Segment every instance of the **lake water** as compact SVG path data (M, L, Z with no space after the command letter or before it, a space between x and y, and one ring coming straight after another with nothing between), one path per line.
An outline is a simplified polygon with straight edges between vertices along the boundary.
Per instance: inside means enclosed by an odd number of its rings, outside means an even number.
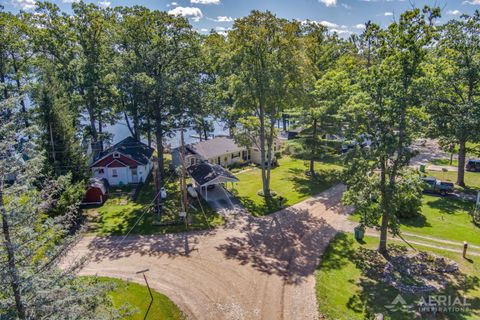
M104 130L109 133L113 135L112 143L115 144L131 135L125 121L119 121L118 123L112 126L107 126ZM220 135L228 135L228 131L223 127L225 127L224 122L214 120L214 131L211 133L215 136ZM199 138L192 137L197 135L196 131L190 128L187 128L184 134L184 139L186 144L194 143L199 141ZM173 136L166 139L167 144L170 144L172 148L178 147L180 144L180 133L178 130ZM146 138L142 138L142 141L146 142Z

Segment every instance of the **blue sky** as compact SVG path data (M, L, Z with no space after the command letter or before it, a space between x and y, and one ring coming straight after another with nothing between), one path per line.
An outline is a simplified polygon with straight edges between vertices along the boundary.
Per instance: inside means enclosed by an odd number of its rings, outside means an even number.
M304 20L308 19L320 22L340 34L346 36L353 32L360 33L363 23L370 20L383 26L389 25L401 12L411 7L410 0L178 0L174 1L170 0L96 0L91 2L106 6L121 6L142 5L150 8L168 11L188 17L193 26L198 30L205 33L212 29L223 32L231 28L233 19L247 15L252 9L265 10L270 10L278 16L291 19ZM417 6L429 5L442 7L442 22L452 19L464 13L470 14L480 7L480 0L449 0L423 1L417 0L412 2ZM17 11L21 9L30 10L34 7L35 0L0 0L1 4L5 6L6 10ZM50 0L69 12L70 3L77 0Z

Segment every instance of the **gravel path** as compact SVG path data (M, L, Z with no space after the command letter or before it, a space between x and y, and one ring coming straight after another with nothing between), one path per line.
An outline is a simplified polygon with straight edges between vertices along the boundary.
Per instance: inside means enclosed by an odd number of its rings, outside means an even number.
M150 286L165 294L181 308L189 319L306 319L319 319L315 290L315 272L319 258L334 235L340 230L352 230L355 223L346 220L350 210L339 204L345 187L338 185L310 199L266 217L254 218L241 212L230 218L225 227L205 232L196 232L158 236L130 236L123 241L118 237L84 237L72 251L67 260L88 254L92 257L82 270L80 274L90 275L94 274L127 279L143 284L143 278L134 272L148 268L147 274Z

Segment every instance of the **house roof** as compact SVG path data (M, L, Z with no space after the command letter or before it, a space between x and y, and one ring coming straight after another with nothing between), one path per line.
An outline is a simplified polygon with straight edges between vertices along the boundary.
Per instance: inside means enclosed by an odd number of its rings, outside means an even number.
M89 187L87 188L97 188L101 190L102 194L106 194L107 192L108 184L108 180L104 179L92 178L90 181Z
M130 136L121 141L109 148L102 152L97 158L94 163L98 162L101 159L115 152L118 152L129 157L137 162L142 165L147 165L153 153L154 149L139 141Z
M203 162L198 164L190 166L187 170L192 178L201 186L205 185L218 183L225 182L234 182L239 181L236 177L223 167L219 165L215 165L205 162Z
M189 149L193 152L199 155L205 159L209 159L227 154L244 150L246 148L237 145L233 139L228 137L217 137L212 139L203 141L187 146L187 150Z

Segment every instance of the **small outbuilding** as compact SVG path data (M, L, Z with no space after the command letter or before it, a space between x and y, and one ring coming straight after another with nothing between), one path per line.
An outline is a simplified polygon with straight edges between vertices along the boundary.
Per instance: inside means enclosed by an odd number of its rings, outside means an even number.
M219 165L215 165L207 162L202 162L188 167L188 171L194 182L194 186L200 190L200 194L204 195L206 200L208 200L208 190L209 186L213 186L226 183L231 183L233 188L234 183L240 181L235 176L226 169Z
M106 200L108 196L108 181L105 179L92 178L90 182L83 200L81 204L87 205L91 205L95 204L96 205L103 204Z

